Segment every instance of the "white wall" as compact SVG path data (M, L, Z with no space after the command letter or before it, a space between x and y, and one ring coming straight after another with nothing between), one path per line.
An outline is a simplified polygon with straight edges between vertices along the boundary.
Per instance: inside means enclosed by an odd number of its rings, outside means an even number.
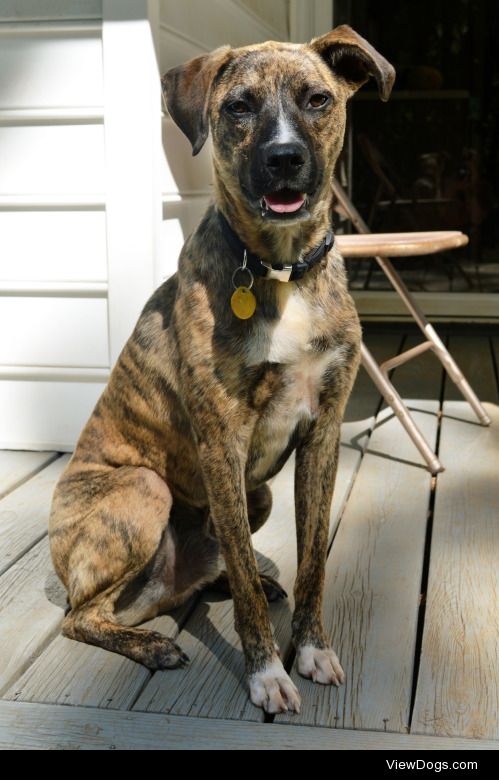
M70 444L100 392L109 364L107 313L107 266L106 253L101 3L97 0L4 0L0 5L0 446L37 447Z
M270 39L306 38L327 28L327 0L69 0L0 0L0 447L71 450L142 307L154 287L175 271L179 252L188 234L195 228L212 195L210 144L193 160L189 144L169 118L161 113L159 73L192 57L228 42L234 47Z

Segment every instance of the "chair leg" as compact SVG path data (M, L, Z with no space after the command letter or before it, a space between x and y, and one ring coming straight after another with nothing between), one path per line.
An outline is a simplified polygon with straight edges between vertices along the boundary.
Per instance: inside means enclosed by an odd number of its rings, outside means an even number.
M376 260L416 321L426 338L432 342L433 350L452 379L477 416L482 425L487 426L491 424L491 420L471 387L441 340L433 327L428 321L389 259L377 256ZM333 191L343 210L348 216L359 233L367 234L371 232L368 226L338 183L333 179Z
M377 261L402 299L426 338L432 342L434 351L452 380L456 385L475 413L482 425L487 426L491 424L491 420L478 398L464 376L453 358L411 294L388 258L375 257Z
M361 356L362 364L378 389L392 409L426 462L431 473L435 474L445 470L414 421L409 411L393 385L383 373L364 343L361 344Z

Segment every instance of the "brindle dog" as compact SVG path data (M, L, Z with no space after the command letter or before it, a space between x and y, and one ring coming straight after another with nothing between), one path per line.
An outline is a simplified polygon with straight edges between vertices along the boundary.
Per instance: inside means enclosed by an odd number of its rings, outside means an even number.
M344 674L322 626L322 599L329 521L342 416L358 366L361 329L348 291L342 259L335 248L296 282L255 277L256 312L248 319L238 319L231 310L232 276L243 260L223 228L220 212L247 249L266 262L292 264L321 244L330 226L331 179L344 134L347 98L372 75L384 100L388 99L395 70L368 43L345 25L305 45L272 42L236 49L224 47L167 72L162 83L171 116L199 153L212 126L216 199L182 249L178 272L157 290L146 305L79 440L75 453L56 488L50 521L50 539L54 565L67 590L71 608L62 625L65 635L124 655L154 670L185 664L189 659L175 643L159 633L132 627L178 605L208 583L231 588L237 629L244 649L251 700L271 713L299 709L300 698L277 653L267 612L267 600L284 595L278 583L259 574L250 536L269 518L272 495L267 483L296 449L295 491L298 565L292 626L299 673L321 684L341 684Z

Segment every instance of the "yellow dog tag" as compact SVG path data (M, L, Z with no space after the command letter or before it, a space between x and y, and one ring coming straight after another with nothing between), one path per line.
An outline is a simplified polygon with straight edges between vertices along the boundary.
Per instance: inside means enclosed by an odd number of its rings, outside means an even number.
M242 320L248 319L254 314L256 307L256 298L249 288L244 286L239 286L234 292L231 297L231 307L235 316Z

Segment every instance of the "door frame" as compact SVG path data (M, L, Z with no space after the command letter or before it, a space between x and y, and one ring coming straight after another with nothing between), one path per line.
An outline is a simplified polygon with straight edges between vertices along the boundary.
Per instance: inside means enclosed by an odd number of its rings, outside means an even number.
M161 133L161 104L160 77L156 53L159 24L159 0L103 0L103 39L104 115L106 158L106 206L108 274L108 314L110 365L114 365L121 350L133 329L142 308L155 288L155 272L160 245L162 213L161 187L159 177L162 148Z

